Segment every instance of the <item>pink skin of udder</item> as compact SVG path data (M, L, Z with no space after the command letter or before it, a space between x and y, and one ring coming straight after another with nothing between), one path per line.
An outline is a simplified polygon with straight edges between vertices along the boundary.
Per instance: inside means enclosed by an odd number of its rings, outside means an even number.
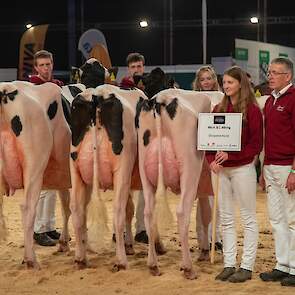
M167 137L163 137L161 142L162 148L163 170L164 181L165 185L171 189L175 193L179 193L180 189L180 165L176 158L172 143ZM146 149L144 165L148 180L150 181L152 185L156 188L157 184L158 174L158 139L154 138L151 142Z

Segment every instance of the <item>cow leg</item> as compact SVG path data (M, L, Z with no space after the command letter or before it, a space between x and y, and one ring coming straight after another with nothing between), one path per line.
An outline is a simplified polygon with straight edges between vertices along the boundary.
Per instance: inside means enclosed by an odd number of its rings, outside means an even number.
M126 213L126 208L129 196L129 192L130 184L128 186L125 182L125 185L118 185L115 189L115 199L113 207L113 216L115 229L116 239L116 247L117 263L113 266L113 271L118 271L122 269L126 269L128 264L124 244L124 232ZM116 176L114 182L117 183Z
M131 194L129 194L129 195L126 208L126 229L125 246L125 250L127 255L134 255L133 243L132 226L132 221L134 214L134 205Z
M69 241L69 232L68 223L71 212L70 211L70 195L69 190L61 190L60 189L59 194L61 205L63 220L63 225L61 235L59 239L59 246L58 251L61 252L66 252L70 250L68 243Z
M159 236L157 225L157 222L155 214L155 197L153 187L148 183L144 189L145 205L144 214L146 230L148 234L149 240L148 256L148 260L147 264L152 275L157 276L161 275L158 265L157 257L156 244L160 245Z
M40 267L36 259L34 248L33 233L34 225L36 214L36 209L39 198L40 193L43 179L43 174L41 173L36 177L31 177L28 184L25 183L24 188L25 186L24 193L24 199L21 205L22 218L24 233L24 258L23 262L27 264L27 268L31 268L40 269Z
M72 187L70 199L70 207L72 215L72 219L75 235L75 243L76 241L75 250L75 262L78 269L86 268L87 264L86 256L87 244L87 229L86 208L89 201L90 196L90 192L81 178L73 164L71 162L71 173Z
M192 267L192 262L189 249L188 237L190 218L191 212L197 189L196 184L188 180L197 179L188 174L184 174L182 178L181 189L181 199L176 211L177 215L181 246L182 254L182 259L181 270L183 270L185 278L190 279L196 279L196 275Z
M199 241L200 245L199 246L201 250L200 256L198 257L198 261L208 261L209 259L209 245L208 230L211 219L211 210L209 201L208 197L202 197L198 199L199 212L201 216L200 217L202 225L199 229L203 231L200 235Z

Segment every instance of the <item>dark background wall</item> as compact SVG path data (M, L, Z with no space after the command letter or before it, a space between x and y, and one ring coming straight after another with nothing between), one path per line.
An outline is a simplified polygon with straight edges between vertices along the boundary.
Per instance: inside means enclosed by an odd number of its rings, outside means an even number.
M76 37L77 45L81 32L81 20L84 20L84 30L95 27L101 30L105 35L113 65L125 65L125 59L127 54L132 51L138 51L144 54L149 65L164 64L169 64L169 27L165 27L165 14L167 22L169 18L169 0L115 1L73 0L76 6ZM55 59L55 69L62 70L68 70L68 45L67 8L68 0L61 1L51 0L46 4L40 1L11 1L6 3L5 12L0 19L0 29L1 41L0 52L1 56L0 67L18 67L19 41L25 29L24 24L28 21L38 24L50 23L45 47L54 53ZM226 56L233 55L234 43L235 38L257 40L257 26L241 20L246 20L257 13L257 0L237 1L230 0L226 1L207 0L208 10L208 20L224 20L225 25L214 25L208 27L208 63L212 56ZM173 64L197 64L202 63L202 29L200 25L201 15L201 0L173 0L173 19L174 23L173 38ZM278 22L267 25L267 41L295 48L295 20L285 24ZM281 1L273 0L267 2L267 14L269 18L293 15L293 1ZM142 18L147 18L151 23L151 27L146 30L139 29L138 22ZM82 62L81 54L77 52L76 66L79 66ZM84 4L84 14L81 18L81 4ZM264 0L260 0L261 7Z

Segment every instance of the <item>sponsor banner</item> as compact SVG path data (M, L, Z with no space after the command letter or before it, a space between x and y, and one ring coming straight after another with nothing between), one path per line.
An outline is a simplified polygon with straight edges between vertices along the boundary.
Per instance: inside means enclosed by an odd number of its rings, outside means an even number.
M33 66L34 54L38 51L44 49L44 45L48 26L49 25L42 25L34 26L24 32L21 39L20 44L19 58L18 79L21 80L28 80L30 73L31 75L33 70Z
M90 54L92 50L96 44L100 44L108 51L106 40L103 33L99 30L95 29L89 29L81 35L78 46L78 48L82 53L86 60L90 58Z
M105 68L109 69L113 66L111 66L111 62L108 51L107 50L102 44L95 44L91 51L89 55L90 59L92 57L97 59Z
M259 80L262 81L266 81L267 79L268 66L270 62L270 52L265 50L259 50Z

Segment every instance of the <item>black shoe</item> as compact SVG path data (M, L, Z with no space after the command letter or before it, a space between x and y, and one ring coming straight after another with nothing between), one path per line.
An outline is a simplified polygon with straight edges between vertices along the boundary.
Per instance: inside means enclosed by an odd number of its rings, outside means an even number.
M112 241L116 243L116 236L114 232L112 235Z
M218 274L215 278L215 280L218 280L225 281L235 273L235 267L225 267L222 272Z
M252 271L241 268L239 268L234 274L229 277L228 281L234 283L244 282L251 279L252 277Z
M281 280L281 285L284 286L291 286L295 287L295 275L293 275L289 274L289 275Z
M218 251L222 253L223 249L223 245L222 242L215 242L215 251ZM210 243L210 251L212 248L212 243Z
M39 244L41 246L54 246L56 245L56 241L52 239L45 233L34 233L33 237L37 244Z
M52 239L55 240L59 240L60 237L60 233L55 230L51 231L45 233Z
M289 274L276 269L271 270L273 271L261 273L259 276L263 281L280 281L288 276Z
M141 232L136 234L134 239L136 239L134 240L140 243L143 243L148 244L148 237L146 231L141 231Z

